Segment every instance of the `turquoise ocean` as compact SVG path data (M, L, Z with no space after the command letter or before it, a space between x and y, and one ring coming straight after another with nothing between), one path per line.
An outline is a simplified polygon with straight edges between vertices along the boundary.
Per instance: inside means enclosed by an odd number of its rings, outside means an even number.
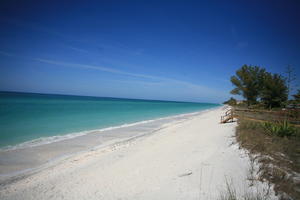
M60 95L24 93L8 92L0 92L0 148L4 148L9 147L40 138L51 141L51 138L63 135L75 135L82 132L87 132L91 130L96 130L153 119L175 115L200 111L220 106L219 104L203 103L178 102L150 100L125 99L117 98L95 97Z

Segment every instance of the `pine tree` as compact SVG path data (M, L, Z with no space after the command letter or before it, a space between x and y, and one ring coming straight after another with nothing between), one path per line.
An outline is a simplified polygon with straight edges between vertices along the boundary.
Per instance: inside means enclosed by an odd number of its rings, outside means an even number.
M234 94L241 95L246 99L248 106L257 102L257 98L259 97L261 88L263 87L263 78L265 73L265 69L257 66L253 66L243 65L240 69L236 71L236 76L232 76L231 79L232 84L237 87L231 91L231 94Z

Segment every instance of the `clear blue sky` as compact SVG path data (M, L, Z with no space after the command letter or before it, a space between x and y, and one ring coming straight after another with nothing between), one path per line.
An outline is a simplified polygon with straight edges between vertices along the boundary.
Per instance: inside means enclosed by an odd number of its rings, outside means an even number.
M288 63L296 69L297 78L300 73L300 5L299 1L153 1L73 1L26 1L2 0L0 6L0 90L83 95L151 99L210 102L221 102L230 97L229 92L232 88L229 78L243 63L261 66L272 72L283 73Z

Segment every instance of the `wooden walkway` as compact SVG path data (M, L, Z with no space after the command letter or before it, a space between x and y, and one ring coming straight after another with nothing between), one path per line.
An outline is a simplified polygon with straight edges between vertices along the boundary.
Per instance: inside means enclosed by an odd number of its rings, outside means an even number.
M224 116L221 116L221 120L220 123L234 122L234 118L238 117L234 114L234 110L235 109L231 108L226 111Z
M290 123L297 127L300 127L300 119L298 118L294 118L288 117L289 112L285 111L272 111L256 110L244 109L228 108L225 113L221 118L220 123L234 122L234 119L241 118L239 119L244 119L253 121L262 122L277 122L286 120Z

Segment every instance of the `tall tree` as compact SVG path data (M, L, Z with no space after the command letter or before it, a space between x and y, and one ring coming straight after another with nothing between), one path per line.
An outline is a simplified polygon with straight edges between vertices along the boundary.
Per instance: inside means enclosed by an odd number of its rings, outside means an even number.
M231 77L231 81L232 83L235 87L231 92L231 94L234 94L241 95L247 100L248 106L257 102L257 98L259 97L261 89L263 88L263 81L265 74L266 73L264 68L261 68L257 66L253 66L243 65L241 68L236 71L236 75Z
M278 107L282 106L287 100L288 98L288 88L286 84L285 78L278 74L274 74L270 73L267 72L264 77L263 84L263 88L261 91L261 99L265 106L269 108Z

